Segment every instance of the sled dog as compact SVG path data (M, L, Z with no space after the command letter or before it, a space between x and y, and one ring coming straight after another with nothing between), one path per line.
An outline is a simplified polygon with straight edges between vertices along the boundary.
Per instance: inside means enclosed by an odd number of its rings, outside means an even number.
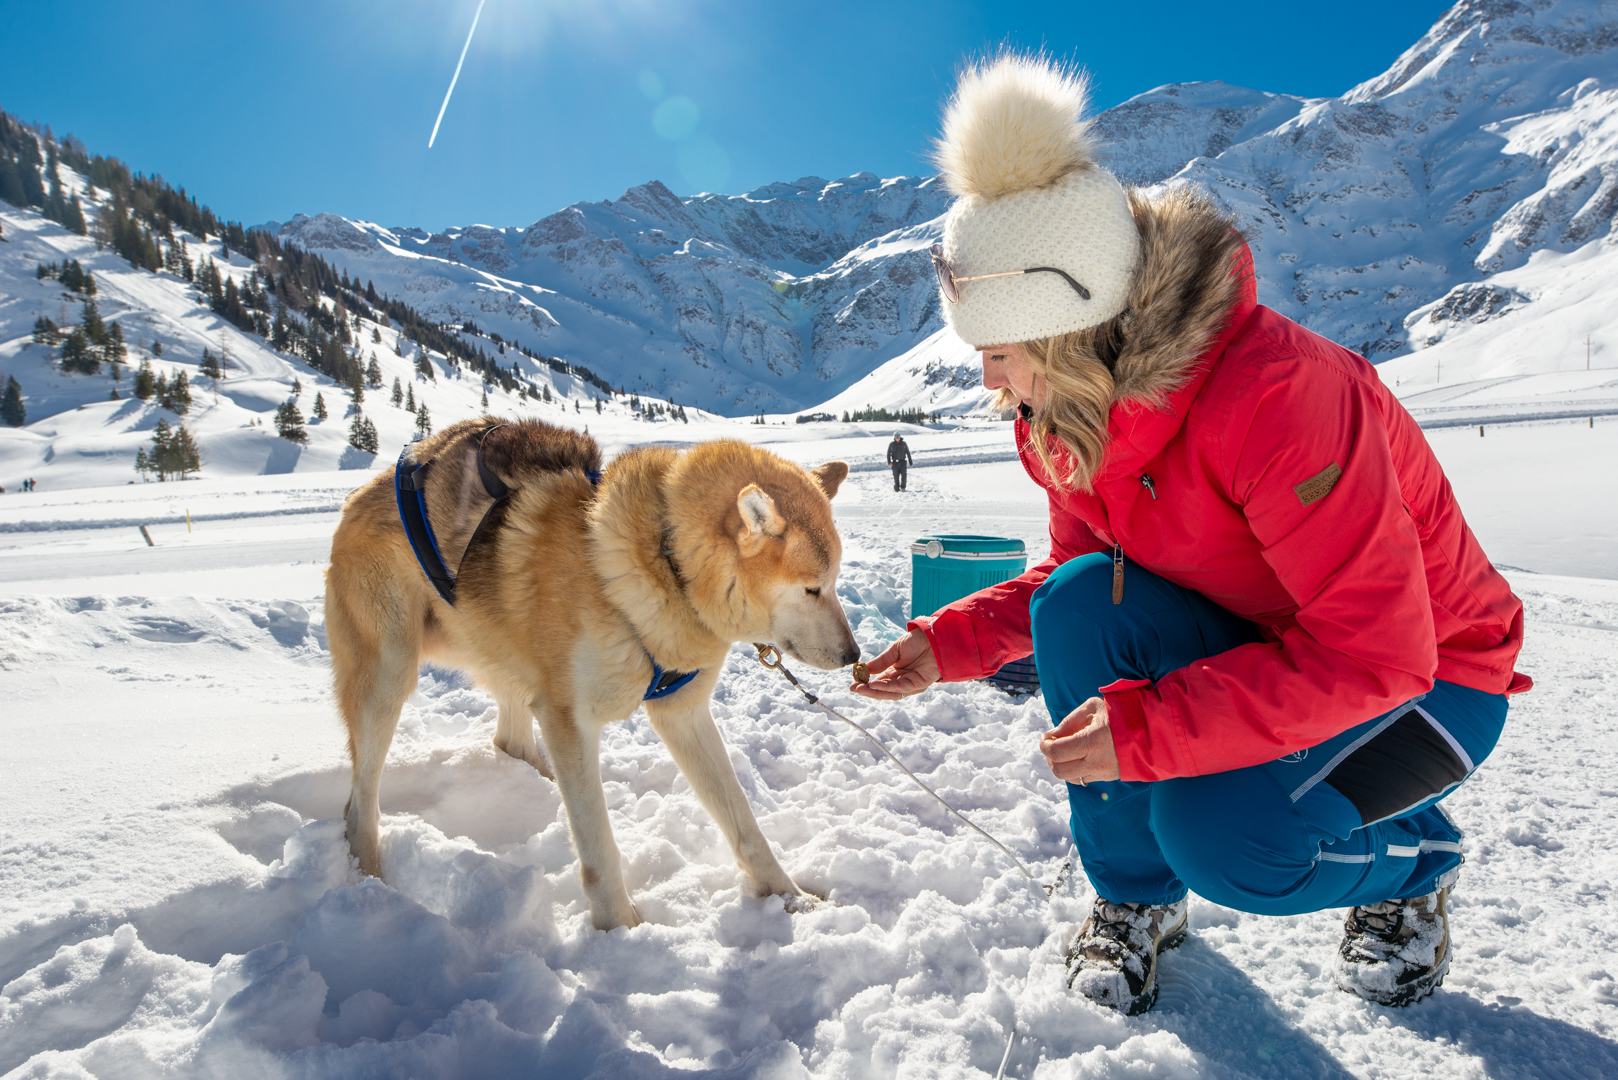
M379 780L399 715L424 659L470 673L499 703L495 746L555 780L562 796L594 925L602 930L640 922L623 879L599 772L599 737L604 724L629 717L644 702L648 718L701 803L720 827L756 895L801 896L756 824L709 709L711 693L732 642L770 641L806 665L829 670L854 662L860 653L835 593L841 550L829 503L849 470L839 460L808 470L741 441L715 440L684 450L645 448L628 451L601 472L599 447L586 435L534 421L504 423L485 418L462 422L407 447L395 472L381 474L349 496L334 536L327 580L326 621L337 699L347 730L353 782L346 813L348 841L363 873L381 877Z

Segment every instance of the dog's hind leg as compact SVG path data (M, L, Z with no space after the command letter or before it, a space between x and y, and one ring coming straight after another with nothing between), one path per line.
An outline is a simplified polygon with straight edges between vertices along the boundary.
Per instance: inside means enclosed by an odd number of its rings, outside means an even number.
M497 698L499 710L497 732L493 740L495 747L509 756L527 762L547 778L554 780L555 776L536 737L532 711L521 697L507 697L502 695Z
M776 894L791 897L803 894L778 862L760 828L738 780L727 751L710 712L709 701L718 670L709 677L701 677L671 697L644 703L651 723L701 803L724 834L738 864L749 879L756 896Z
M571 710L549 707L536 709L547 754L552 762L567 815L576 853L580 860L580 880L590 905L593 925L601 930L638 925L640 921L623 879L620 855L613 836L600 773L600 726L592 721L578 722Z
M380 877L379 836L380 824L379 781L402 706L416 684L421 645L421 630L400 596L375 596L346 587L335 570L328 578L327 626L338 705L348 728L352 773L351 795L345 810L348 842L363 874Z

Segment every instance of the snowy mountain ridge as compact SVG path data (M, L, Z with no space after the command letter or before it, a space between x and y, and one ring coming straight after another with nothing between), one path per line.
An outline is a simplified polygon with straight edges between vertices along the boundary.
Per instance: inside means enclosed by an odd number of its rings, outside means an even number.
M1513 310L1555 299L1492 284L1493 275L1525 266L1538 252L1564 253L1611 239L1618 189L1618 8L1591 0L1462 0L1380 75L1332 99L1310 99L1210 82L1162 86L1105 111L1096 120L1112 168L1129 184L1201 184L1232 212L1254 241L1262 302L1378 361L1428 347ZM654 392L729 413L804 410L843 392L864 374L918 346L943 326L924 250L938 234L948 199L934 181L861 175L830 183L812 177L735 196L703 195L683 201L655 182L628 191L617 201L575 204L524 229L389 230L328 215L295 218L278 233L420 302L446 321L470 318Z
M869 370L871 358L901 341L911 345L940 326L926 253L950 199L934 179L886 179L866 173L832 182L813 177L769 185L740 196L705 195L683 202L658 181L630 189L616 201L575 204L521 229L475 225L431 234L419 229L388 229L327 214L268 225L281 239L324 254L447 323L471 320L530 346L590 364L630 387L731 413L810 407Z

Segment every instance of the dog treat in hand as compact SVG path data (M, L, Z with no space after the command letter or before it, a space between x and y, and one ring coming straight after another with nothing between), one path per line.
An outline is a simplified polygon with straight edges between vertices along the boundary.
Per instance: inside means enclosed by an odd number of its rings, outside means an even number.
M870 674L868 666L862 661L856 661L853 665L853 678L856 683L865 684L870 682Z

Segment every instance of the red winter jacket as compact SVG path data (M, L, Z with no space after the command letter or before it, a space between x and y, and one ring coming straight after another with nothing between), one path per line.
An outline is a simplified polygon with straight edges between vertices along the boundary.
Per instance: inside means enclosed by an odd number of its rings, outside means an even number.
M1109 412L1110 441L1092 493L1057 488L1029 447L1030 427L1019 419L1014 430L1024 467L1050 498L1050 557L1017 578L978 592L910 625L925 630L945 681L976 679L1031 651L1029 604L1033 591L1066 559L1119 546L1131 560L1257 624L1265 640L1207 658L1151 683L1115 684L1105 695L1122 779L1139 781L1208 774L1265 762L1315 744L1429 690L1436 678L1493 693L1515 693L1532 685L1512 670L1524 635L1522 606L1469 531L1443 472L1416 424L1364 359L1256 303L1250 251L1238 244L1228 318L1159 409L1121 400Z

